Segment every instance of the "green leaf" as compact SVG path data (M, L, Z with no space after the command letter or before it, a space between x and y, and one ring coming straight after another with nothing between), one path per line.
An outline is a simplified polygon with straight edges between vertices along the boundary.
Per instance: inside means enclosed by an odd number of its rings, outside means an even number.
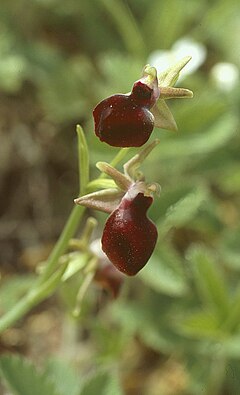
M138 25L135 20L131 12L130 6L129 8L126 3L118 0L101 0L100 2L112 18L115 27L119 32L127 50L132 54L134 54L136 58L144 56L146 51L145 44Z
M232 138L236 135L237 129L237 119L232 114L228 114L223 116L210 127L207 132L201 133L196 133L190 137L186 137L175 139L168 139L162 140L157 152L153 152L151 156L150 161L158 161L160 156L162 161L169 158L172 158L176 161L183 157L186 157L190 155L201 155L209 153L223 146Z
M222 324L222 328L226 330L227 332L231 333L235 331L239 328L240 322L239 323L240 315L240 289L239 287L235 293L234 297L229 309L228 314L225 321Z
M97 344L98 350L98 362L101 364L105 364L107 365L113 362L115 363L117 359L121 358L122 352L123 347L129 339L124 331L116 331L112 330L112 324L108 320L102 319L104 320L98 320L94 322L91 328L91 333L94 340L94 344Z
M59 284L68 264L66 262L59 266L58 270L49 277L46 281L39 283L35 286L33 285L29 292L24 296L8 311L0 318L0 332L2 332L10 326L20 318L22 318L30 309L38 304L43 300L50 296L55 290Z
M88 378L85 383L80 395L123 395L123 393L121 389L117 378L115 374L104 372L98 372Z
M227 114L229 110L226 100L217 92L209 92L209 86L204 84L204 81L200 81L196 88L193 85L193 88L197 93L202 86L201 95L201 99L200 97L196 104L196 100L189 100L183 105L183 101L174 101L174 113L178 123L179 130L184 133L185 137L187 134L191 135L199 133L199 136L207 134L207 130L211 128L216 123L218 123L222 116L222 114ZM184 136L179 136L180 141Z
M102 100L103 98L113 94L115 92L120 92L124 93L129 91L134 81L140 78L140 76L143 66L142 60L131 55L126 53L123 58L122 53L116 51L110 52L103 52L98 55L97 60L99 69L103 78L101 81L97 81L96 87L97 93L97 99ZM106 160L106 157L103 158Z
M230 395L231 394L238 394L239 390L239 384L240 370L240 366L239 357L238 357L234 360L229 360L226 366L225 373L226 371L226 377L227 387ZM239 348L240 341L239 343L239 339L237 339L238 343L237 347L238 346Z
M148 263L139 274L139 276L142 280L147 285L157 292L163 293L167 295L174 296L180 296L186 293L188 289L185 276L181 268L181 263L179 258L174 252L169 245L164 248L158 247L155 254L153 255Z
M155 203L150 209L150 218L154 218L155 222L159 221L159 224L165 220L166 213L169 207L173 206L174 205L179 201L186 197L189 194L194 192L194 189L192 183L185 182L180 184L175 185L169 185L168 188L164 188L161 192L159 203L157 200ZM151 171L151 166L150 169Z
M193 268L194 272L194 279L199 293L202 299L204 304L208 306L213 312L214 310L216 315L221 322L226 319L226 317L228 314L230 307L228 292L219 267L218 268L211 253L203 247L199 246L194 246L189 249L187 254L187 258L194 264Z
M123 391L122 389L118 378L117 375L112 375L109 379L104 395L124 395Z
M222 349L227 358L229 358L234 359L239 361L240 357L240 337L239 332L238 334L227 337L222 343Z
M4 379L9 389L13 391L14 395L59 395L53 383L43 374L37 371L35 367L28 361L17 356L10 355L10 356L7 355L0 358L0 373Z
M61 52L54 46L50 46L42 41L38 41L29 46L29 55L34 63L33 68L30 72L30 77L37 85L41 102L48 116L55 121L62 122L66 121L73 122L77 119L85 117L89 110L91 99L89 93L89 80L94 85L96 76L92 63L87 56L82 55L69 57L64 59Z
M177 326L180 330L183 333L189 337L201 339L202 338L206 338L221 339L222 333L219 329L219 323L215 316L211 312L205 311L199 311L201 312L194 313L190 315L181 322L178 321Z
M78 395L80 391L81 385L81 379L78 374L74 371L73 367L68 362L61 360L51 359L47 361L45 369L45 374L54 384L60 395Z
M180 227L184 225L193 219L197 214L199 209L204 202L207 198L207 191L203 188L199 188L190 193L183 198L175 204L169 207L167 211L165 219L158 222L157 224L159 232L159 236L162 237L173 227Z
M217 244L217 248L219 256L223 259L224 262L230 269L239 271L240 269L240 246L239 242L240 238L240 226L236 227L238 228L232 227L225 228L218 240Z
M172 323L168 321L172 320L172 314L176 314L170 309L173 305L175 309L176 299L173 302L171 307L171 299L163 295L159 295L154 292L149 293L150 298L148 301L146 293L144 295L144 300L137 302L129 302L125 304L121 302L112 306L111 311L112 316L118 321L120 326L123 327L128 338L132 336L137 335L147 345L153 349L168 353L176 352L176 348L181 349L186 349L186 346L191 347L189 338L186 343L184 338L179 336L176 332L172 330Z
M240 172L238 160L235 164L234 161L231 165L226 168L219 174L218 181L222 188L229 194L238 193L240 190Z
M85 137L83 130L80 125L77 125L76 132L77 130L78 140L78 150L79 170L79 183L80 195L84 194L89 181L89 155L87 143Z
M201 16L202 9L205 5L205 2L193 1L187 2L187 13L185 8L186 4L184 0L168 0L166 1L158 1L144 2L147 6L144 14L143 27L145 35L148 39L148 47L150 51L155 50L159 48L164 49L169 49L171 46L178 38L183 36L186 32L186 26L188 26L190 20L197 20L199 13Z

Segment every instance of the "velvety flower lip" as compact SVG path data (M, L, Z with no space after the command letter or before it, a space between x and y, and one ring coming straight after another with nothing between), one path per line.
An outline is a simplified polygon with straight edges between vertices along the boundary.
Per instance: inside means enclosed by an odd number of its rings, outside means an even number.
M156 226L146 215L148 209L154 200L151 196L146 196L141 192L136 193L136 187L134 193L132 194L128 192L126 194L117 208L109 217L105 225L102 237L102 249L116 268L125 274L131 276L136 275L146 264L152 254L156 244L158 235Z
M100 102L94 109L93 114L96 136L102 141L112 146L123 147L138 147L144 145L149 138L154 127L154 118L150 109L156 102L160 94L158 83L156 70L149 66L146 67L142 78L134 83L131 93L127 94L115 94Z
M119 95L114 95L106 99L97 105L94 110L93 113L95 124L95 132L97 137L103 142L116 147L139 147L146 143L150 136L154 126L154 117L148 108L137 103L132 96L117 94Z

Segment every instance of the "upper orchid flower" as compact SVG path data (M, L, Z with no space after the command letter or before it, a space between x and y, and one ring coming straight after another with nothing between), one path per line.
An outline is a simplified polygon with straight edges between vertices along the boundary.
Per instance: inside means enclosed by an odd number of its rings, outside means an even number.
M186 57L175 65L164 72L157 75L157 70L149 65L145 66L142 78L135 82L130 93L126 94L116 94L109 97L100 102L93 110L93 114L95 125L95 132L99 139L113 146L122 147L139 147L146 143L152 133L154 126L170 130L177 130L176 123L170 111L165 103L165 99L191 97L193 96L192 92L183 88L172 88L178 78L180 70L190 61L191 57Z

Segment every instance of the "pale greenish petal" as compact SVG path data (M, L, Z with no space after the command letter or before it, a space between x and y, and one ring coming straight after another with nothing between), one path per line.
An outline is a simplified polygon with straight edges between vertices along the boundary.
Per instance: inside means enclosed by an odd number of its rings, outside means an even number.
M131 179L129 178L125 175L120 172L112 166L109 164L105 162L97 162L96 166L100 171L105 173L106 174L114 180L116 184L121 190L126 191L128 190L132 183Z

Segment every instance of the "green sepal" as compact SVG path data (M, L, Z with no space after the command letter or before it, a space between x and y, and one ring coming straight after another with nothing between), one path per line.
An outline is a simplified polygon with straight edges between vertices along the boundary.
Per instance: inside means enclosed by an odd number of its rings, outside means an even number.
M186 65L191 59L191 56L186 56L174 65L169 68L163 72L159 73L158 76L158 81L159 87L167 87L174 86L176 83L179 77L180 72Z
M151 110L155 120L153 125L158 128L162 128L168 130L177 131L177 125L175 120L170 110L165 102L165 100L172 98L193 98L193 92L187 89L183 88L173 88L179 77L180 72L186 65L191 59L191 57L187 56L163 72L158 74L158 85L160 89L160 98Z
M155 127L173 131L177 131L178 129L176 122L169 108L163 99L159 99L158 101L151 110L152 113L154 117L154 125Z

